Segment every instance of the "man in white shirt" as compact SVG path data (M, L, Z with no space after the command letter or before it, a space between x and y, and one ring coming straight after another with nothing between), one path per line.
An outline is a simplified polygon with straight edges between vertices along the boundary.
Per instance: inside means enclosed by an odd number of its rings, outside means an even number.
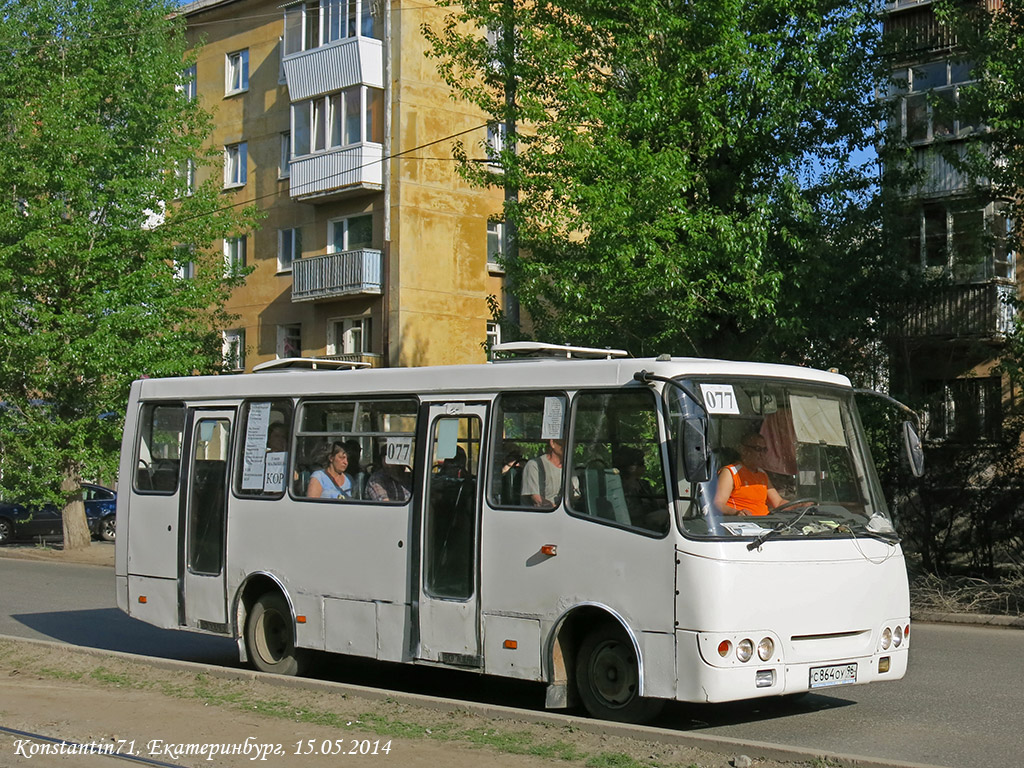
M544 454L527 462L523 472L523 478L521 490L523 504L541 508L553 508L557 506L561 497L564 447L564 440L549 439L547 450Z

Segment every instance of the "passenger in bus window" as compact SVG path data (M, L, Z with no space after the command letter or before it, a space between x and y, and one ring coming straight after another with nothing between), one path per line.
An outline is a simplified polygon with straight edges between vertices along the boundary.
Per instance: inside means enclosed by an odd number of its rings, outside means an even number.
M327 451L324 469L314 471L309 481L306 492L306 497L332 499L347 499L352 497L352 483L346 472L348 465L348 455L342 442L332 442Z
M281 422L274 422L269 429L267 439L267 452L285 452L288 450L287 437L287 428L285 424Z
M763 516L769 514L769 505L774 509L785 502L772 483L770 478L763 468L763 462L768 450L765 439L759 432L753 432L741 439L740 452L740 461L723 467L718 476L718 486L715 496L715 505L722 515Z
M561 497L564 450L564 441L559 439L550 439L545 453L527 462L523 472L521 491L523 504L541 508L553 508L557 506Z
M366 490L366 496L368 500L383 502L403 502L408 500L411 494L406 479L408 468L402 465L386 463L386 450L383 446L379 449L376 468L367 481Z

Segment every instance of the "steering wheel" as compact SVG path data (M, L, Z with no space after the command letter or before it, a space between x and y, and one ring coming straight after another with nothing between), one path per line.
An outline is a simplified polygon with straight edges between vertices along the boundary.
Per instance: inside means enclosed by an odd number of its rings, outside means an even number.
M817 504L818 500L812 497L805 497L786 502L771 510L771 513L781 512L802 504Z

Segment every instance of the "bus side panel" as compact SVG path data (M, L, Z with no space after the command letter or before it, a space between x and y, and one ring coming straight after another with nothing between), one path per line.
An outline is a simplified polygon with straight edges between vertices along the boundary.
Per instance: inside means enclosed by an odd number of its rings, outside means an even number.
M539 620L483 614L483 640L485 666L484 673L539 681L544 679L541 661L541 630Z
M646 686L660 694L671 693L675 685L674 616L674 592L675 544L672 537L658 538L570 515L562 508L545 512L485 509L481 545L482 613L486 616L500 614L537 619L547 628L582 606L593 607L622 622L639 644L645 669L644 694L651 695ZM555 555L545 555L540 549L546 545L555 545ZM641 636L644 632L658 634L648 642ZM521 677L519 667L512 670L512 676Z
M228 593L237 597L241 584L253 573L269 573L283 588L297 615L306 616L306 623L297 625L297 644L302 647L341 652L377 658L378 653L390 660L404 660L409 617L408 606L409 506L364 505L360 503L307 501L285 498L278 500L242 499L232 495L228 517ZM373 606L377 602L398 607L381 611ZM387 626L380 625L377 616L387 616ZM379 643L376 638L387 632L387 640Z
M326 598L323 602L323 608L326 651L377 658L377 641L376 608L374 602Z
M128 613L133 617L162 628L178 628L178 599L177 580L139 576L129 576L127 589Z

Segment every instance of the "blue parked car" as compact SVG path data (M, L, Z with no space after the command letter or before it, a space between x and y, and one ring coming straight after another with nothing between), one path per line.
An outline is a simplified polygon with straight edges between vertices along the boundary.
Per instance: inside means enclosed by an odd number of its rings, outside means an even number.
M31 507L16 503L0 502L0 544L16 541L37 541L47 539L61 539L63 535L62 511L55 506ZM106 541L114 541L116 533L116 494L114 490L90 483L82 483L83 498L88 525L93 537Z

